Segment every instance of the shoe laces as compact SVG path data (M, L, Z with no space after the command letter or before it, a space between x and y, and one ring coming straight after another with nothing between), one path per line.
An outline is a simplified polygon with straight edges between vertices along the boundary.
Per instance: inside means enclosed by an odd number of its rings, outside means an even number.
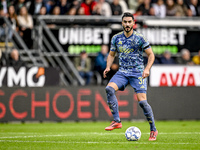
M153 138L154 136L154 131L151 131L150 133L150 137Z
M117 122L115 121L113 121L110 123L110 127L111 126L115 123Z

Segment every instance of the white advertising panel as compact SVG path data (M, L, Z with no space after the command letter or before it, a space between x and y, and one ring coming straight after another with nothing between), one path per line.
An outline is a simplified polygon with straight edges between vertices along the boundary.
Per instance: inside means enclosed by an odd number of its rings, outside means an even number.
M193 86L200 86L200 66L165 66L161 65L163 66L152 66L150 76L150 86L154 87L167 86L172 87L170 86L175 86L179 87L184 86L182 87Z

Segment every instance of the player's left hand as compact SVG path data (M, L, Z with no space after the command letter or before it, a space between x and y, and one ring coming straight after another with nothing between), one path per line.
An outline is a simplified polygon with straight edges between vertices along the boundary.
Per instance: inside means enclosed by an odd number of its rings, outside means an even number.
M143 79L149 76L150 72L148 69L144 69L142 76Z
M110 68L106 68L103 73L103 77L106 78L107 76L106 75L110 70Z

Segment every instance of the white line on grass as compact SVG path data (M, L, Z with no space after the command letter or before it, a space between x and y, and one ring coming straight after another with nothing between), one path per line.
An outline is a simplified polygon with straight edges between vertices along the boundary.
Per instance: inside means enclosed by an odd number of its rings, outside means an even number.
M24 135L10 136L0 137L0 139L11 138L28 138L43 137L49 137L64 136L77 136L77 134L80 135L98 135L100 136L109 135L113 136L111 135L124 135L124 133L116 133L106 132L102 133L96 132L84 132L76 133L72 132L68 132L64 134L58 134L56 135L52 133L52 136L51 134L47 135L39 135L36 133L31 133L34 135L30 135L22 136ZM173 135L177 135L179 134L183 135L194 134L192 135L196 134L200 134L200 132L183 132L167 133L161 133L163 132L159 133L159 134L163 135L161 134L165 134L169 135L169 134ZM13 132L13 135L15 135L19 133ZM150 134L148 133L141 133L144 134ZM29 132L28 134L30 134Z
M110 131L107 131L103 132L75 132L77 133L71 132L66 132L64 133L68 135L70 134L74 134L72 135L78 134L82 134L87 135L85 134L92 135L92 134L99 135L107 135L109 134L114 135L125 134L123 133L117 133ZM36 135L41 134L36 132L36 133L16 132L9 132L3 133L5 132L0 132L0 134L9 134L16 135L23 134ZM200 132L175 132L169 133L159 132L159 134L173 134L171 135L175 134L173 135L182 134L200 134ZM141 133L144 134L150 134L148 133ZM61 135L65 135L63 134L58 134ZM52 133L53 135L55 134L53 133Z
M116 133L106 132L102 133L96 132L85 132L75 133L71 132L67 132L64 134L58 134L56 135L52 133L53 134L43 135L38 135L37 133L33 133L33 135L26 135L22 136L24 135L10 136L12 135L8 136L0 137L0 139L8 139L23 138L38 138L42 137L40 138L47 137L56 137L75 136L79 135L80 136L88 136L92 135L103 136L107 135L106 136L120 135L124 135L124 133ZM169 134L174 135L178 135L176 134L187 135L192 134L192 135L196 134L200 134L200 132L183 132L167 133L161 133L163 132L159 133L159 135L166 135L164 134L169 135ZM13 135L15 135L18 133L14 132L13 131ZM150 134L148 133L141 133L144 134Z
M200 132L181 132L169 133L161 133L163 132L159 133L160 134L176 134L174 135L181 134L200 134Z
M37 133L29 132L7 132L3 133L5 132L0 132L0 134L35 134Z
M50 137L63 136L68 136L66 135L31 135L29 136L16 136L4 137L0 137L0 139L4 139L9 138L7 139L12 138L10 139L17 138L29 138L42 137Z
M13 140L0 140L0 142L4 142L17 143L47 143L62 144L114 144L112 143L119 144L134 144L132 143L137 144L160 144L158 145L162 144L166 144L169 145L167 144L180 145L187 145L191 144L192 145L196 144L200 144L200 143L170 143L172 142L168 143L154 142L138 142L140 141L132 142L127 142L129 141L125 142L102 142L104 141L100 142L89 141L87 142L78 142L62 141L29 141Z

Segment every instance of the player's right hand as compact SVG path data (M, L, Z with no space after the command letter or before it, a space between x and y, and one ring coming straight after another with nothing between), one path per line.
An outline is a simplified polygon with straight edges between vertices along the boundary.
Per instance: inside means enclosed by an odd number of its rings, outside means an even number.
M107 76L106 75L110 70L110 68L106 68L103 73L103 77L106 78Z

